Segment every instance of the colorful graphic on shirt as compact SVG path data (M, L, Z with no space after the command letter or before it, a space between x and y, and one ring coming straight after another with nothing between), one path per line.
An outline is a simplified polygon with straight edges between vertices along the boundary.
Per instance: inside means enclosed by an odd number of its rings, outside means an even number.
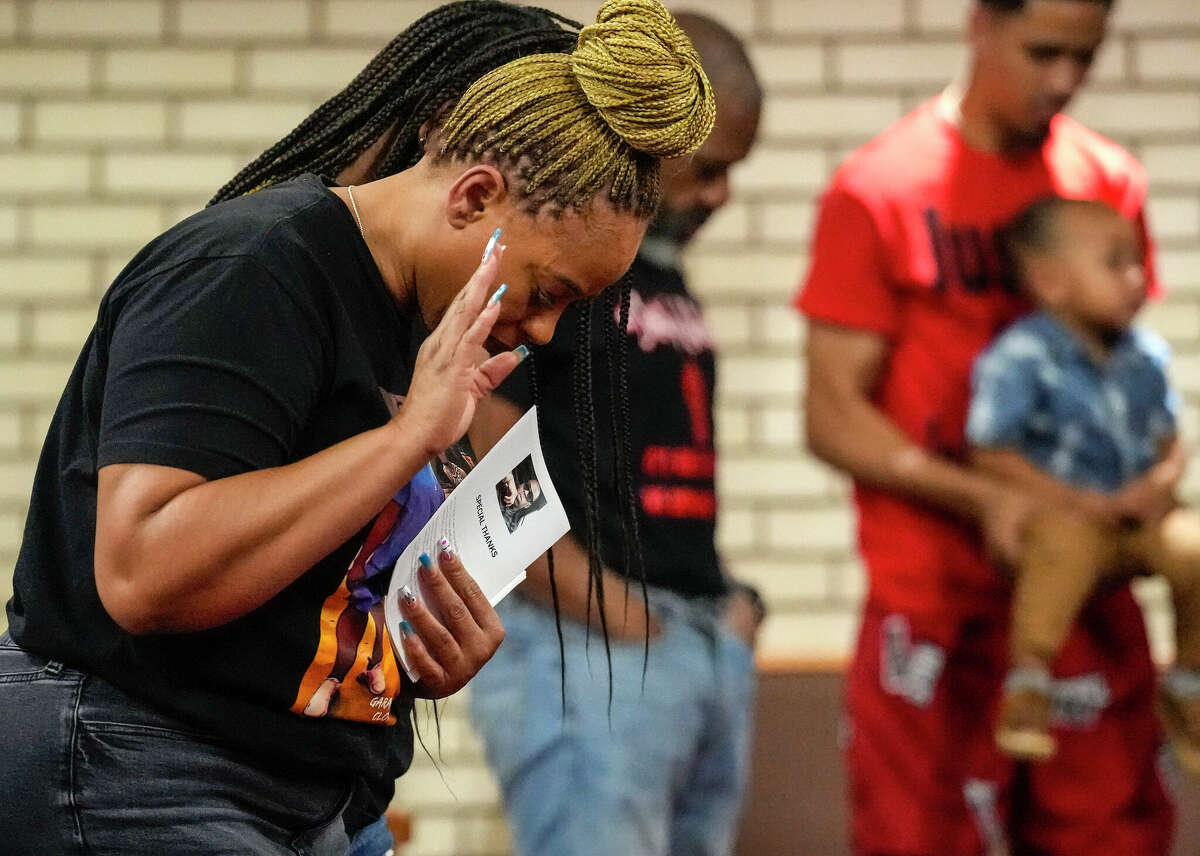
M411 481L398 491L376 518L341 584L322 606L320 639L316 655L305 673L291 710L314 719L326 716L391 725L396 721L390 710L393 697L401 690L401 675L386 627L383 604L396 560L445 499L445 492L428 464Z
M676 294L654 295L646 300L634 289L630 296L628 332L636 341L640 350L648 354L661 347L672 348L681 354L679 396L687 412L691 436L689 445L649 445L642 452L639 495L643 511L651 517L700 520L715 520L716 496L712 487L715 465L709 383L697 359L698 355L711 353L713 340L698 303L686 295Z
M389 588L394 563L475 463L465 438L425 466L393 496L375 519L340 585L326 600L321 610L319 643L315 654L303 677L291 708L292 712L314 718L329 717L388 725L396 724L390 705L401 688L401 672L386 625L383 601ZM404 397L379 389L390 414L395 415Z
M713 350L713 340L704 320L699 304L687 296L675 294L656 295L644 300L637 290L631 290L627 331L636 340L641 351L648 354L660 346L667 345L690 356ZM614 318L619 319L618 310L614 309Z

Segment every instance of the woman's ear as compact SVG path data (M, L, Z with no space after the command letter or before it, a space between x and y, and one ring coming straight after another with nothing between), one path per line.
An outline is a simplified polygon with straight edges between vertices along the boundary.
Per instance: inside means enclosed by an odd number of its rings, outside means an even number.
M483 218L489 208L499 205L506 201L508 194L507 180L497 168L490 164L476 164L463 171L449 188L446 198L446 220L453 228L463 228Z

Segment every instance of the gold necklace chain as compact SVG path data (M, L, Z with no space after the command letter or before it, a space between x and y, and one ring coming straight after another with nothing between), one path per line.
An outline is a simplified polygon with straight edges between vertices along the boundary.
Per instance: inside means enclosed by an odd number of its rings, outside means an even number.
M362 222L353 194L353 186L351 185L346 187L350 204L361 235L365 238L365 233Z

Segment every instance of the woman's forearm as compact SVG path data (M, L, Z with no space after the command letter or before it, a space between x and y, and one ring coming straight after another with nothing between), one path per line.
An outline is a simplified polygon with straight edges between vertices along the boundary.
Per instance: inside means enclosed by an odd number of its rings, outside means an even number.
M135 633L191 631L216 626L240 617L266 602L369 522L426 461L424 446L407 438L402 413L386 425L351 438L295 463L210 481L184 470L144 465L114 465L100 470L95 560L98 591L116 622Z

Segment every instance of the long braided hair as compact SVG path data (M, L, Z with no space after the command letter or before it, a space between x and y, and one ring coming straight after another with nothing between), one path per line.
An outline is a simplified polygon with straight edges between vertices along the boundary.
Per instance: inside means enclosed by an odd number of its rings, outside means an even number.
M514 174L530 211L536 212L549 203L554 210L585 209L607 188L607 198L618 210L631 211L640 218L649 218L659 205L659 159L690 154L705 141L715 122L715 98L694 46L659 0L609 0L598 10L596 23L582 28L574 52L527 56L489 72L469 88L442 126L439 156L443 159L492 160Z
M529 211L583 210L605 191L610 204L646 219L653 214L659 202L659 158L686 155L702 145L715 122L715 99L696 50L659 0L608 0L598 12L596 24L583 28L573 53L536 55L519 59L488 73L469 88L439 130L438 157L443 160L489 160L510 174ZM638 529L630 450L625 352L630 295L627 278L598 303L604 311L605 348L609 364L610 422L613 442L612 483L621 496L623 557L626 582L636 570L646 602L646 579L637 542ZM600 542L599 462L592 378L592 305L580 311L573 379L577 450L585 494L585 532L579 534L588 557L587 616L595 596L606 654L610 655ZM558 602L552 550L548 556L551 593L557 620ZM643 673L648 659L649 615L647 610ZM536 358L529 367L536 400ZM611 656L605 656L609 672L609 704L612 698ZM565 658L560 658L565 708Z
M381 178L410 168L431 151L441 161L468 160L494 162L510 175L528 210L583 210L603 193L616 208L648 219L659 202L659 158L689 154L705 140L715 121L715 100L694 48L659 0L607 0L593 25L583 27L553 12L491 0L464 0L431 11L393 39L352 82L241 171L211 199L214 204L308 172L336 175L383 141L368 178ZM630 297L628 277L595 300L605 315L604 338L612 403L613 479L622 515L625 575L637 574L645 597L631 461L625 347ZM588 615L594 592L607 653L608 644L599 538L600 505L591 355L592 306L582 310L574 369L576 438L583 467L586 532L579 534L589 556ZM548 556L556 625L559 611L552 550ZM536 359L528 362L535 403L537 399Z
M521 57L542 53L568 53L575 45L581 25L550 11L491 0L465 0L433 9L391 40L343 90L327 100L287 135L246 166L209 201L211 205L308 172L335 176L386 136L384 148L376 160L369 179L384 177L414 166L426 151L420 130L448 104L456 102L473 82L491 70Z

